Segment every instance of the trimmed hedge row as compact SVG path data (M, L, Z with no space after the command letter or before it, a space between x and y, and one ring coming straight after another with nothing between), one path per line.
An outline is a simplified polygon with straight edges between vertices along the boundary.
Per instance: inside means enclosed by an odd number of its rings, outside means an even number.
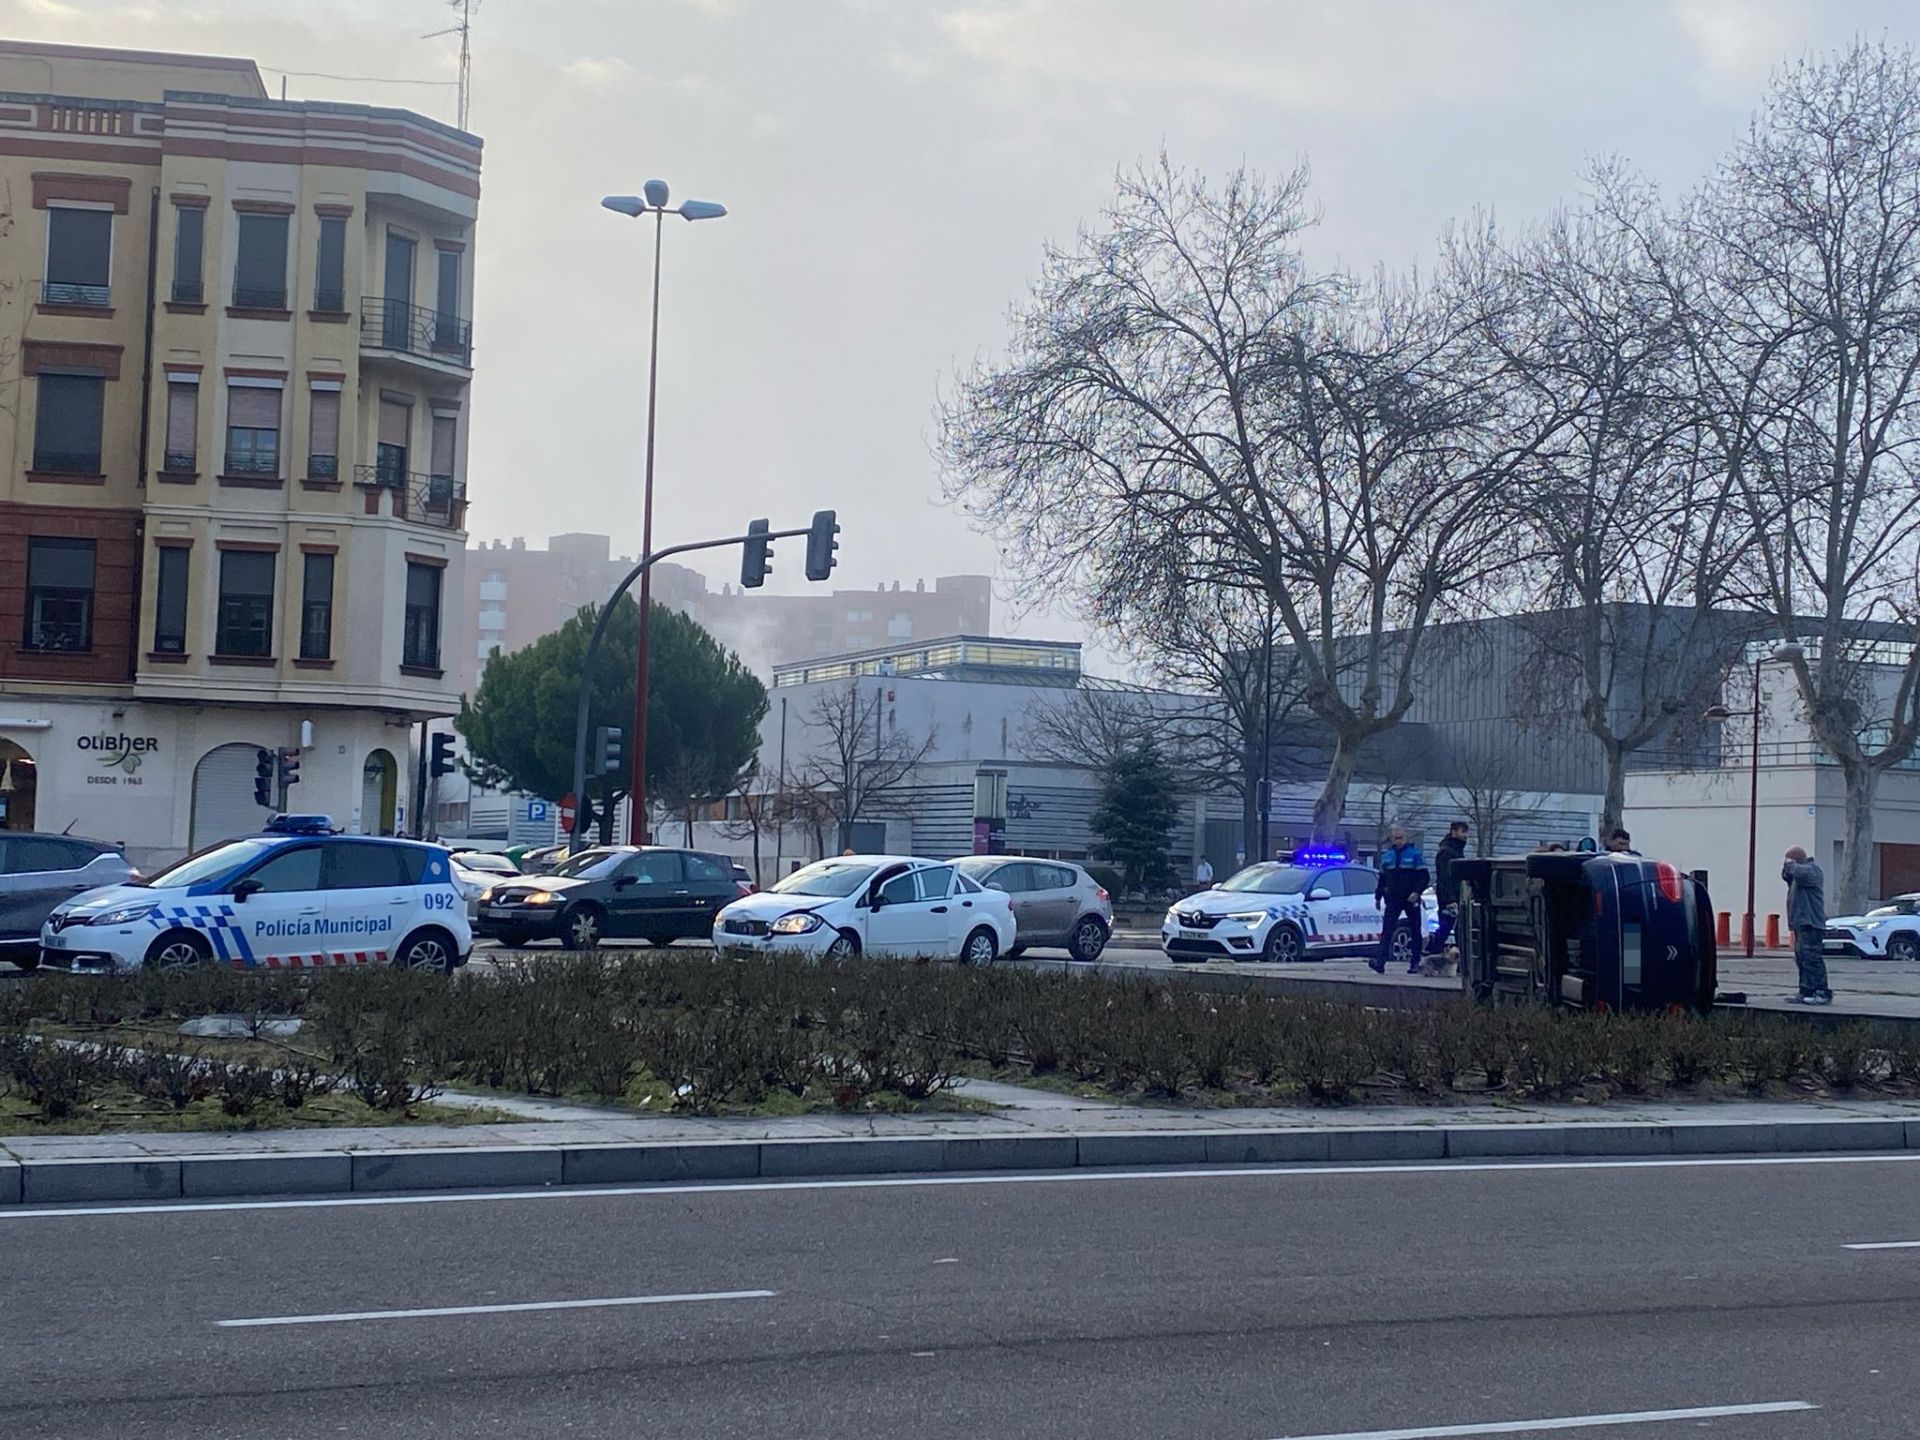
M45 1022L84 1029L224 1013L259 1021L287 1014L305 1018L298 1046L329 1073L349 1076L371 1105L401 1103L436 1084L464 1084L536 1094L635 1098L639 1086L683 1109L702 1111L796 1101L858 1106L880 1091L925 1100L968 1071L1061 1079L1128 1097L1259 1104L1448 1099L1492 1093L1519 1098L1604 1099L1615 1095L1816 1093L1824 1089L1920 1094L1920 1036L1878 1037L1862 1025L1823 1029L1772 1017L1598 1016L1464 1005L1386 1012L1265 994L1217 995L1167 983L861 959L812 965L687 953L566 955L446 978L390 969L289 977L214 970L103 981L51 976L0 989L0 1038Z

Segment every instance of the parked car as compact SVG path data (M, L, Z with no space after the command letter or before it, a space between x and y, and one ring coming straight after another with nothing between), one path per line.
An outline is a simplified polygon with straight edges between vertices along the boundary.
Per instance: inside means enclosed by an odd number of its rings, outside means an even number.
M952 864L911 857L869 855L827 858L794 872L769 888L725 906L713 927L714 944L724 954L786 954L809 957L867 955L953 958L984 965L1014 947L1017 934L1011 899L1004 891L988 889Z
M94 888L137 880L138 874L116 847L102 842L61 835L0 831L0 960L8 960L27 970L38 964L41 929L49 914L61 903Z
M568 948L591 949L607 938L638 938L662 947L682 938L706 938L712 931L714 915L741 894L732 863L726 856L676 848L616 846L584 850L563 860L552 873L496 881L478 898L477 933L515 947L536 940L556 940Z
M317 834L263 836L227 842L189 857L148 880L93 889L56 907L42 926L39 957L42 965L97 971L182 968L213 962L245 968L331 967L389 963L446 972L465 962L471 947L471 932L444 847L390 838Z
M520 869L522 874L547 874L569 857L569 845L565 842L527 851L520 859Z
M482 872L499 877L512 877L521 874L520 868L506 855L493 852L467 850L452 852L452 859L467 871Z
M1075 961L1090 962L1099 957L1112 930L1112 909L1109 894L1083 868L1068 862L1009 856L967 856L954 860L956 868L985 887L1009 894L1017 929L1017 942L1007 951L1011 957L1033 948L1064 948Z
M1182 899L1166 912L1162 930L1162 950L1174 961L1226 958L1281 963L1376 952L1381 937L1381 912L1374 899L1378 873L1371 867L1350 863L1333 851L1297 855L1293 861L1260 863L1245 868L1209 890ZM1394 937L1392 958L1403 970L1417 953L1412 931L1403 924ZM1430 893L1423 900L1425 936L1437 928L1437 906Z
M1906 961L1920 960L1920 894L1906 894L1894 897L1862 915L1831 918L1824 933L1823 949L1827 954Z

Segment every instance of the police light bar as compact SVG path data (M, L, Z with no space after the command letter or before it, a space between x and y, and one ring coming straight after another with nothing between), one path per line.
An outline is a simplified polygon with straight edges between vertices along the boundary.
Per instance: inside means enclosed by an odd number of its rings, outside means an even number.
M1290 863L1298 866L1335 865L1347 863L1349 856L1343 848L1336 846L1308 846L1295 849L1289 857Z
M264 833L279 835L328 835L340 833L330 816L313 814L281 814L270 819L264 828Z

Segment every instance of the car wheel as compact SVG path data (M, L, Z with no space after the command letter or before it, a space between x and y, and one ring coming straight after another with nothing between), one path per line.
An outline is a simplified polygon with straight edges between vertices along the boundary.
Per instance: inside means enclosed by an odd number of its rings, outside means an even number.
M1904 933L1890 937L1886 946L1885 955L1890 960L1910 962L1920 958L1920 941L1913 935Z
M1106 925L1096 916L1086 916L1076 925L1068 944L1069 955L1075 962L1089 963L1097 960L1107 943L1108 933Z
M1280 964L1298 963L1305 959L1304 939L1301 931L1292 922L1281 922L1269 934L1262 956L1265 963Z
M456 948L450 937L444 932L437 930L424 930L406 939L396 957L396 964L403 968L443 973L450 973L454 967Z
M861 944L857 935L852 931L844 930L838 933L825 952L827 959L848 959L858 956L861 952Z
M985 927L980 927L971 932L963 945L960 957L963 963L974 965L991 965L998 952L997 940L992 931Z
M587 951L597 947L603 935L604 918L595 906L581 905L565 913L562 917L560 928L560 939L563 946L569 950Z
M1390 953L1392 965L1404 970L1415 963L1418 955L1412 928L1404 924L1397 924L1393 936Z
M147 968L164 971L190 969L208 963L214 958L211 946L204 936L192 931L178 930L162 934L149 946L144 962Z

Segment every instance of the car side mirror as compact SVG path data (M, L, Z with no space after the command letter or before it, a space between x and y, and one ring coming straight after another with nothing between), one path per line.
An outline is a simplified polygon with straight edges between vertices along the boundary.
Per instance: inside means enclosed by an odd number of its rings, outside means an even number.
M1316 888L1310 892L1308 898L1312 901L1324 901L1333 898L1331 891L1325 888Z
M264 884L255 878L248 878L235 883L231 893L236 903L243 903L251 896L264 890Z
M877 911L884 907L885 903L883 896L877 891L870 893L867 902L870 910Z

